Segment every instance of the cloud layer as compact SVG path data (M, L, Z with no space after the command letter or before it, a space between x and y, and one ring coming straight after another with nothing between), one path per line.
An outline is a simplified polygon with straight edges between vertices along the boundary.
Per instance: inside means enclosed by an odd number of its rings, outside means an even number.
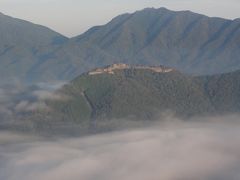
M174 124L173 122L171 126L165 126L143 129L119 132L80 138L59 139L54 141L36 140L32 137L28 137L16 135L9 133L0 134L0 179L9 180L67 180L73 180L77 179L86 180L151 180L193 180L212 180L231 180L240 179L240 141L239 137L240 133L240 126L236 123L180 123Z
M65 82L53 82L50 84L42 83L34 85L30 85L30 86L18 83L19 82L13 83L12 82L9 84L0 84L0 129L4 129L9 128L11 129L17 127L22 127L23 123L27 123L22 121L25 120L25 116L30 115L32 112L44 110L51 110L49 106L47 105L46 100L50 100L65 101L68 97L59 93L54 92L65 84Z

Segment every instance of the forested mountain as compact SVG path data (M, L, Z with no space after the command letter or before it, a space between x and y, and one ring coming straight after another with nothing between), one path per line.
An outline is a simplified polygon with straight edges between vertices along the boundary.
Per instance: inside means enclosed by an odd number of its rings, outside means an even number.
M29 128L29 124L32 129L43 131L52 131L70 127L78 127L77 132L102 131L108 129L121 127L125 124L129 123L129 121L134 122L138 125L144 122L148 122L161 121L164 116L169 113L174 116L187 120L193 117L199 117L231 114L240 112L240 72L238 71L231 73L209 76L191 76L183 74L173 69L162 66L153 67L147 66L131 66L124 64L115 64L115 65L97 69L84 74L76 78L68 84L55 92L58 98L46 100L47 109L39 109L23 116L24 121L18 122L27 122L23 125Z

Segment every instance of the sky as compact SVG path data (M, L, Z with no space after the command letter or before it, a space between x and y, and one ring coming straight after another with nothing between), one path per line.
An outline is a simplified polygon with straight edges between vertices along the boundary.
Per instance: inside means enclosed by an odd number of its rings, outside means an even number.
M31 0L0 0L0 12L11 16L30 21L34 23L46 26L69 37L73 37L82 33L91 27L97 25L101 25L106 23L116 16L120 14L128 12L130 13L148 7L153 7L157 8L161 7L165 7L172 10L189 10L210 16L222 17L231 19L240 18L240 0L39 0L35 1Z

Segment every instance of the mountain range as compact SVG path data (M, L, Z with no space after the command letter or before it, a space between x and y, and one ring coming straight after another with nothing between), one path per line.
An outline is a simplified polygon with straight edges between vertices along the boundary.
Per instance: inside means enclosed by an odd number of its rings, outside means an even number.
M104 66L115 63L120 63L158 66L162 65L174 68L184 73L199 75L209 75L230 72L240 69L240 19L230 20L213 17L209 17L188 11L173 11L163 8L158 9L149 8L130 14L123 14L113 19L105 25L93 27L83 34L72 38L68 38L48 28L25 21L0 14L0 81L7 81L14 79L32 83L56 80L71 80L81 74L95 68Z

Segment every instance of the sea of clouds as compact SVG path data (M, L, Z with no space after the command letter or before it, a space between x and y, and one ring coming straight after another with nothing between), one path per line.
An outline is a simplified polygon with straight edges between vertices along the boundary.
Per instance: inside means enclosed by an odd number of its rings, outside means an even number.
M48 110L49 108L46 104L46 100L65 100L68 98L60 93L55 93L55 91L67 83L65 82L40 83L39 84L29 85L24 84L16 81L17 82L12 82L8 83L0 84L0 126L7 123L11 123L15 120L17 116L24 114L29 113L36 110Z
M128 130L96 135L74 138L58 138L48 139L41 137L32 136L7 132L0 132L0 180L77 180L160 180L236 180L240 179L240 124L237 116L226 116L226 117L198 120L194 122L184 122L176 119L146 128Z

